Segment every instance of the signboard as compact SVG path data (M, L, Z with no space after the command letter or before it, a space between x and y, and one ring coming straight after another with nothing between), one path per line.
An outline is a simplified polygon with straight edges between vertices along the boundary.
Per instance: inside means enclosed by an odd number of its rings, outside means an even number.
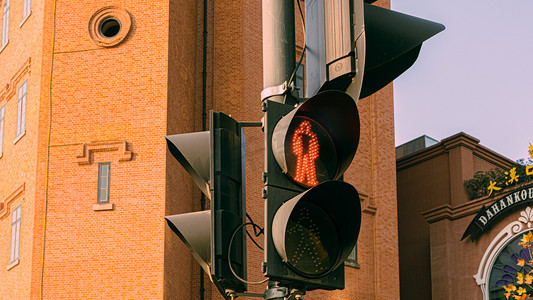
M465 239L466 237L471 236L472 240L475 240L493 224L496 219L503 215L506 215L508 211L523 204L533 203L533 186L530 185L519 189L503 196L489 206L483 206L476 216L467 228L461 240Z

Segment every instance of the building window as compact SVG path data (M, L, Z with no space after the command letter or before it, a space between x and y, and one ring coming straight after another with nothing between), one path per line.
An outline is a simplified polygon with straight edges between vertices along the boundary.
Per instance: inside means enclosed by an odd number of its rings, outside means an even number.
M517 278L517 273L530 274L531 267L527 262L531 261L532 257L532 254L528 248L524 248L519 244L524 235L519 234L504 247L494 262L494 264L490 273L489 287L490 299L502 299L500 300L508 299L504 296L505 291L503 287L512 284L516 284L515 278ZM523 259L526 263L521 265L517 263L519 259ZM528 231L522 234L527 235Z
M12 264L16 262L19 258L20 235L21 212L21 205L19 205L12 213L11 236L10 259L10 264Z
M360 268L360 266L358 262L357 261L357 243L348 257L345 262L345 265L351 266L356 268Z
M30 15L31 11L31 0L23 0L23 12L22 19L24 20Z
M300 64L300 65L297 70L295 76L295 85L298 89L299 87L298 94L299 98L303 98L305 96L305 92L304 75L305 68L304 64Z
M22 136L24 135L25 131L26 110L27 88L27 80L19 87L18 92L18 100L17 115L16 134L16 138L15 142Z
M98 189L97 202L98 204L109 203L109 196L110 174L110 163L99 163L98 166Z
M9 22L9 18L10 0L5 0L2 6L3 15L2 20L2 35L1 48L5 47L7 45L8 41Z
M5 106L2 106L2 108L0 108L0 157L2 157L3 149L3 144L4 126L5 108Z

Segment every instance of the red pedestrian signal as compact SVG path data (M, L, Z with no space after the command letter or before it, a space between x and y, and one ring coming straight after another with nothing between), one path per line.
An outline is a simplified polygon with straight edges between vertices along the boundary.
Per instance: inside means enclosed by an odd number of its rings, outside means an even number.
M315 160L319 157L319 144L317 134L312 131L312 127L309 120L303 120L292 134L291 144L292 148L292 154L297 157L295 159L296 164L295 168L290 168L295 170L295 174L289 174L293 179L303 185L310 187L318 184L316 166Z

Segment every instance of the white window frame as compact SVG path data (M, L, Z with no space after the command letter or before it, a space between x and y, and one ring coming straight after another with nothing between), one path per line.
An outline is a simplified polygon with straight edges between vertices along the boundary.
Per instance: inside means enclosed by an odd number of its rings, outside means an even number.
M98 163L98 185L97 204L105 204L110 203L110 170L111 162Z
M14 143L16 143L25 133L26 112L27 92L27 80L19 87L18 92L17 117L16 130L16 137Z
M2 5L2 25L1 44L0 49L3 49L8 44L9 38L9 28L10 0L5 0L3 4Z
M28 18L31 13L31 0L23 0L23 10L22 21L21 26L27 18Z
M14 209L12 213L11 234L10 257L10 264L17 263L19 259L20 247L20 240L21 218L21 205Z

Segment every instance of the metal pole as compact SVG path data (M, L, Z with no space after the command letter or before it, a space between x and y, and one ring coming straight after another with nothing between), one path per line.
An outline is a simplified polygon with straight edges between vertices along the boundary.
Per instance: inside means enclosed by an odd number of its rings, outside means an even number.
M286 0L262 0L262 6L263 28L263 84L264 90L262 93L262 99L268 98L270 100L288 104L296 104L295 98L287 96L287 84L296 66L295 39L294 2ZM268 280L267 289L264 295L264 300L286 300L289 295L289 291L287 287L279 286L278 282Z
M263 29L263 83L264 89L280 86L285 82L287 82L295 68L296 63L295 46L295 37L294 2L286 0L263 0L262 5ZM293 97L273 96L268 99L279 102L284 102L284 98L288 99ZM292 98L289 102L293 101ZM297 102L292 103L285 103L292 104Z

